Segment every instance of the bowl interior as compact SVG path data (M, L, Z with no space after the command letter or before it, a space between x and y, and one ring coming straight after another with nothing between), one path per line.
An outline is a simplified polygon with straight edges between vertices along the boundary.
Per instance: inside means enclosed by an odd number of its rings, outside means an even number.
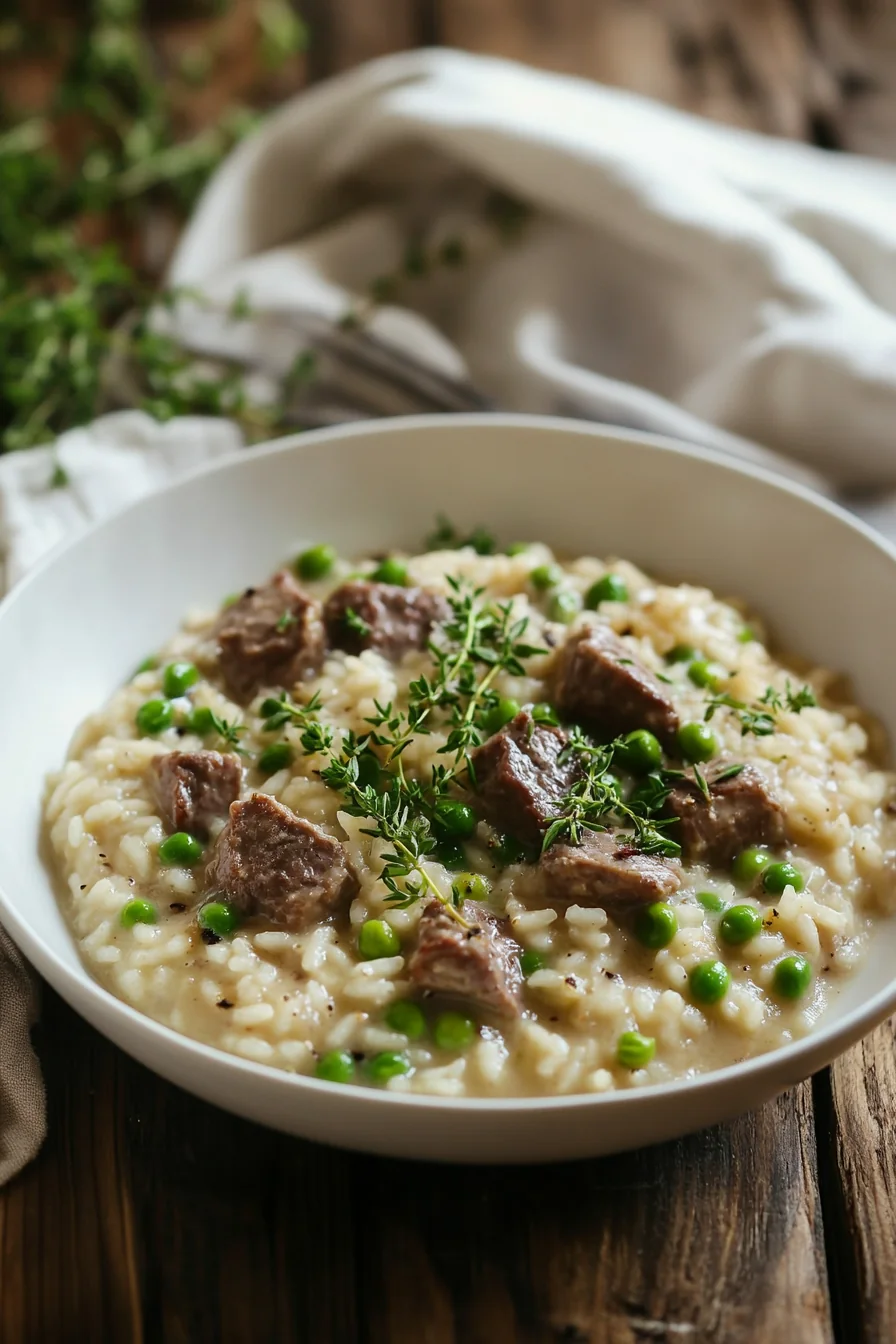
M248 453L137 504L77 541L22 584L0 608L0 700L6 769L0 782L0 906L13 931L84 983L90 983L57 906L40 851L40 815L45 775L61 763L72 731L146 655L171 634L189 606L216 606L225 594L263 576L304 544L325 538L350 555L419 546L441 511L463 528L484 523L503 541L540 538L566 554L622 555L661 575L704 583L720 595L738 595L762 612L782 647L849 674L857 699L877 714L896 738L896 562L886 547L834 509L753 469L734 467L697 452L641 437L572 424L507 417L459 417L387 422L311 435ZM862 973L848 982L825 1020L832 1023L889 994L896 960L896 924L881 925Z

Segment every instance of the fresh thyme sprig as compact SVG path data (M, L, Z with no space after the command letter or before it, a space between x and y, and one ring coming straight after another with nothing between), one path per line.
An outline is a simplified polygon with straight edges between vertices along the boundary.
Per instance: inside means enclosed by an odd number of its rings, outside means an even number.
M733 711L741 726L741 737L750 734L760 737L772 735L777 729L776 715L782 711L800 713L803 709L816 706L817 700L810 686L806 685L795 689L788 678L783 693L770 686L765 691L758 701L751 705L725 693L715 695L708 701L704 719L709 722L720 708L727 708Z
M240 739L246 731L245 725L232 722L221 717L209 709L206 717L204 710L200 710L212 732L216 733L222 744L229 749L242 756L248 756L248 751L240 745Z
M287 697L279 698L271 697L264 700L260 708L264 720L262 731L266 733L275 732L288 723L301 729L300 740L303 750L309 755L325 753L331 747L334 735L332 729L320 723L318 717L321 701L319 693L315 693L305 705L297 705Z
M483 716L498 702L494 684L499 674L524 675L524 660L544 651L524 641L527 619L514 617L511 603L497 604L486 601L484 591L449 577L448 616L429 648L435 667L430 675L417 678L409 687L407 709L375 703L376 713L367 720L371 731L360 737L348 732L335 747L333 731L318 722L319 695L301 707L286 699L266 699L261 707L264 731L274 732L288 723L300 726L303 750L330 755L320 778L342 795L348 813L369 818L373 825L363 833L388 843L383 879L393 903L409 905L428 892L454 911L453 897L442 892L426 871L425 859L437 846L433 823L437 805L469 768L468 753L484 736ZM441 750L450 760L436 765L426 783L408 777L401 758L415 735L429 732L436 714L449 728L446 744ZM384 786L361 782L361 762L374 750L383 767Z
M553 818L544 834L542 853L559 840L565 840L574 845L580 843L583 831L604 831L615 825L632 831L632 844L643 853L674 857L681 853L680 845L665 834L665 829L674 824L676 819L658 820L656 816L670 791L667 782L659 775L650 775L647 789L642 789L636 801L624 802L619 795L618 784L610 773L621 739L606 745L595 744L578 728L573 728L561 758L577 760L582 772L562 799L557 817Z
M321 778L330 787L343 795L343 809L351 815L368 819L373 825L362 829L362 834L386 842L390 847L383 856L384 866L380 877L388 891L387 901L400 909L407 908L427 893L435 897L450 910L461 923L465 923L455 904L453 892L446 897L427 871L424 862L436 846L429 819L415 808L416 790L394 777L383 791L372 785L361 785L359 778L359 756L367 749L369 738L348 733L342 743L340 751L321 772Z

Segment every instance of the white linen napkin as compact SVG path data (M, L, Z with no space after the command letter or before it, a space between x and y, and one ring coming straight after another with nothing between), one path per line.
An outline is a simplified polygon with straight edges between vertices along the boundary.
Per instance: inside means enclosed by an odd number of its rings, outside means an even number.
M231 155L210 184L174 258L171 282L199 288L221 307L244 292L254 310L283 313L305 308L334 319L364 309L372 282L408 267L408 244L437 261L425 276L405 276L390 304L380 304L369 318L375 332L453 376L465 374L506 409L573 414L690 439L738 456L767 461L770 447L790 473L812 467L836 487L874 491L865 515L896 534L896 358L896 168L711 124L625 93L503 62L446 51L423 51L387 58L329 82L287 104ZM198 462L211 460L241 443L238 430L226 422L189 417L160 427L138 412L123 412L62 436L57 447L0 459L0 549L9 585L54 543ZM0 933L0 1184L36 1152L43 1135L43 1088L27 1039L32 989L20 958ZM248 354L272 374L282 374L302 344L184 303L173 319L181 339L202 353ZM487 207L496 187L530 208L518 228L495 228ZM69 484L51 484L58 461Z

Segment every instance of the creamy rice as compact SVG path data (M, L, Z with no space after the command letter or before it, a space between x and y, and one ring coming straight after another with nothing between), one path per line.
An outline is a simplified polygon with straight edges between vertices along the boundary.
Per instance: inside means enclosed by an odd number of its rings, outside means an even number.
M216 673L208 634L217 613L194 614L158 656L158 668L139 672L77 730L66 764L48 783L45 819L65 890L64 905L86 965L111 992L172 1029L249 1059L309 1075L324 1052L354 1051L363 1082L363 1060L388 1050L402 1054L409 1071L386 1081L386 1088L452 1097L602 1092L692 1075L772 1049L811 1030L844 976L858 969L875 916L892 908L896 824L888 809L894 777L880 765L881 733L859 709L844 700L833 673L782 666L760 638L743 640L744 613L701 587L660 585L622 559L611 565L627 586L629 598L580 615L573 625L608 620L647 667L664 675L682 719L702 720L709 693L690 683L685 664L666 665L664 654L679 642L694 646L732 674L724 689L740 701L756 703L770 685L783 692L788 679L811 684L819 705L778 715L770 736L742 736L736 715L721 710L711 722L720 746L733 760L755 763L786 812L790 857L805 875L805 888L771 897L736 888L727 874L688 864L673 903L679 927L668 947L651 952L603 909L552 903L538 894L528 865L497 866L488 843L495 835L483 821L466 850L467 867L490 878L492 909L506 916L519 947L542 954L545 963L524 982L524 1014L512 1023L476 1013L478 1032L466 1050L439 1050L429 1035L413 1041L385 1025L386 1008L411 992L406 968L423 902L395 909L380 878L384 845L363 835L365 821L340 811L340 798L318 778L324 759L303 754L297 727L283 729L295 763L266 778L253 763L272 739L262 731L261 695L243 707L228 698ZM196 925L203 869L161 865L157 849L166 836L147 770L153 757L165 751L202 749L202 739L171 727L157 736L139 736L134 715L160 691L163 665L179 658L192 661L205 672L189 693L191 702L244 725L244 796L263 791L343 841L361 884L345 916L295 934L249 919L233 936L207 944ZM319 693L322 723L363 735L377 703L404 703L409 682L432 669L428 652L410 652L396 665L369 649L358 656L329 652L319 676L292 689L297 701ZM527 581L533 566L556 562L546 547L534 545L518 555L481 556L468 548L408 558L410 582L445 592L447 575L463 576L530 619L526 637L534 644L562 641L569 630L546 621L546 603ZM718 937L719 914L702 908L697 893L755 906L763 918L762 932L737 949L724 946ZM547 700L550 652L528 659L525 676L503 676L495 688L522 703ZM714 957L726 962L732 981L721 1003L700 1007L689 991L689 970ZM787 952L804 955L814 971L811 989L794 1003L773 993L773 967ZM384 918L400 937L402 954L364 962L357 951L357 928L370 917ZM427 777L447 736L436 728L414 739L403 758L406 771ZM634 1029L655 1040L655 1054L645 1068L623 1069L615 1059L619 1035ZM603 561L585 558L563 564L564 586L582 595L608 568ZM120 910L137 896L154 903L158 922L121 926ZM349 568L342 566L308 590L323 598ZM454 874L430 860L427 872L448 893Z

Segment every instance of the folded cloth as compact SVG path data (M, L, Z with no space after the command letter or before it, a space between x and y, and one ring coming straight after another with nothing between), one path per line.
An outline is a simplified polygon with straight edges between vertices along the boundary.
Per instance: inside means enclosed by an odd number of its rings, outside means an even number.
M253 315L309 313L335 320L354 315L377 335L451 377L467 377L506 409L567 414L665 433L742 457L769 462L769 447L790 475L811 467L835 486L876 490L865 511L870 520L896 535L896 460L891 429L896 414L896 168L717 126L621 92L459 52L427 51L386 58L291 101L233 153L214 178L180 244L169 279L204 292L206 302L180 304L169 321L196 353L238 356L276 379L287 371L304 337ZM0 458L0 592L58 541L192 466L213 460L241 443L239 430L224 421L186 418L160 426L138 412L122 412L64 435L54 448ZM42 1084L28 1041L34 992L21 956L0 930L0 1184L36 1152L44 1132Z
M0 1187L38 1152L46 1131L44 1089L38 1063L30 1044L29 1030L36 1016L37 987L17 948L0 927Z
M210 184L178 248L170 273L173 283L197 287L223 305L242 292L253 306L282 312L304 307L334 317L363 309L363 295L378 294L377 318L415 351L466 369L477 386L507 409L573 414L696 440L711 447L743 452L745 438L813 467L839 487L896 487L896 167L712 124L624 92L491 59L444 50L421 50L383 59L331 81L289 102L231 155ZM206 351L228 352L246 341L243 323L213 322L188 308L178 322L180 334ZM269 359L285 358L280 338Z

